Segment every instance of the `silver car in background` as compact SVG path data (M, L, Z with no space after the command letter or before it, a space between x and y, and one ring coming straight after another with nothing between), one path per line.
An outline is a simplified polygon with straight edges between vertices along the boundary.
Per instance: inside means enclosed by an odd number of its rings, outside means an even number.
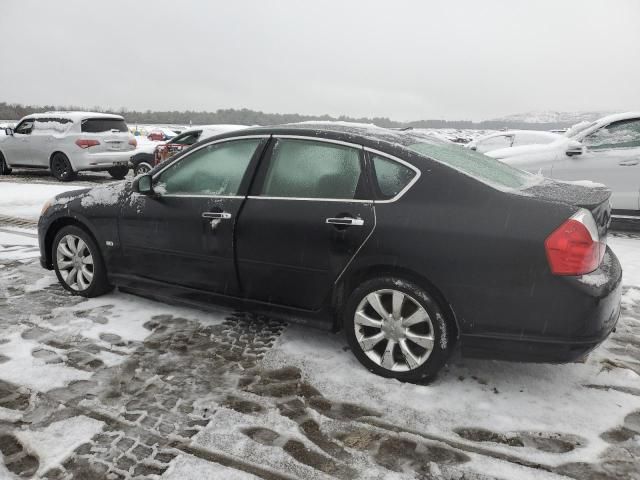
M54 176L60 181L71 181L79 171L107 171L113 178L120 179L125 177L129 169L129 159L136 146L135 137L130 133L123 117L110 114L86 112L49 112L25 116L14 129L6 128L4 136L0 136L0 174L10 174L13 167L26 168L49 168Z
M550 143L506 147L485 151L485 155L495 158L513 166L559 180L570 181L580 181L585 180L605 184L612 190L611 203L615 215L640 216L640 112L627 112L604 117L594 122L587 122L576 125Z

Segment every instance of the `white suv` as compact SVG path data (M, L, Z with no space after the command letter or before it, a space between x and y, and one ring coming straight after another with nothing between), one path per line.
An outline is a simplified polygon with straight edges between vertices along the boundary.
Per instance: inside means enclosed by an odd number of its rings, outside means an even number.
M14 129L5 128L5 136L0 136L0 174L10 174L12 167L35 168L49 168L54 176L60 181L68 181L74 178L76 172L85 170L106 171L114 178L121 179L125 177L129 169L129 159L136 146L136 139L129 131L123 117L109 114L85 112L49 112L29 115L23 118Z

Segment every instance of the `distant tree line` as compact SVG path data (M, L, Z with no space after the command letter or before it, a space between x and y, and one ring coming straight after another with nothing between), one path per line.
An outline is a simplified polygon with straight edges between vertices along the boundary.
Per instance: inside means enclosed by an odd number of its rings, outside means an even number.
M407 122L398 122L385 117L357 118L345 116L286 114L267 113L248 109L220 109L214 112L198 111L140 111L128 110L123 108L116 111L98 107L60 106L49 105L39 106L0 102L0 120L17 120L31 113L40 113L48 111L91 111L121 114L129 124L179 124L183 125L228 124L259 125L273 125L315 120L326 121L343 121L365 123L371 123L382 127L393 128L442 128L465 129L488 129L497 130L510 128L523 129L548 130L570 127L569 123L537 123L494 121L486 121L476 122L461 120L452 121L446 120L422 120Z

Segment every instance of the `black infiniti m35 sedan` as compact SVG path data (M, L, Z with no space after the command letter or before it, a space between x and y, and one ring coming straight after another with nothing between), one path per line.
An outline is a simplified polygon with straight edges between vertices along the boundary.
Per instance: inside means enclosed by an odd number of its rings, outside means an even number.
M423 135L371 127L320 123L249 129L213 137L200 142L136 180L62 194L45 204L39 223L41 264L53 270L66 290L92 298L115 287L138 294L195 305L224 304L343 329L353 353L366 368L381 375L411 382L433 377L458 343L466 355L526 361L565 362L581 358L606 338L618 320L622 271L619 262L605 242L610 218L609 190L555 182L513 168L475 152Z

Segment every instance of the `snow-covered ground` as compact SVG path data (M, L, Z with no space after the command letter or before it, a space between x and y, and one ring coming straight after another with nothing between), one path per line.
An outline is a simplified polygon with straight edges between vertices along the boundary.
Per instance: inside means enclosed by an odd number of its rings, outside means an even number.
M430 385L405 384L371 375L353 358L342 335L221 310L213 313L167 305L117 291L91 301L69 295L58 286L54 273L40 269L35 231L0 224L0 454L0 478L107 478L107 471L125 478L202 479L235 478L378 479L446 478L487 479L605 479L640 478L640 236L613 233L607 241L624 265L623 310L617 331L584 362L562 365L523 364L467 359L455 354L440 376ZM35 219L44 201L56 193L87 185L11 183L0 181L0 214Z

